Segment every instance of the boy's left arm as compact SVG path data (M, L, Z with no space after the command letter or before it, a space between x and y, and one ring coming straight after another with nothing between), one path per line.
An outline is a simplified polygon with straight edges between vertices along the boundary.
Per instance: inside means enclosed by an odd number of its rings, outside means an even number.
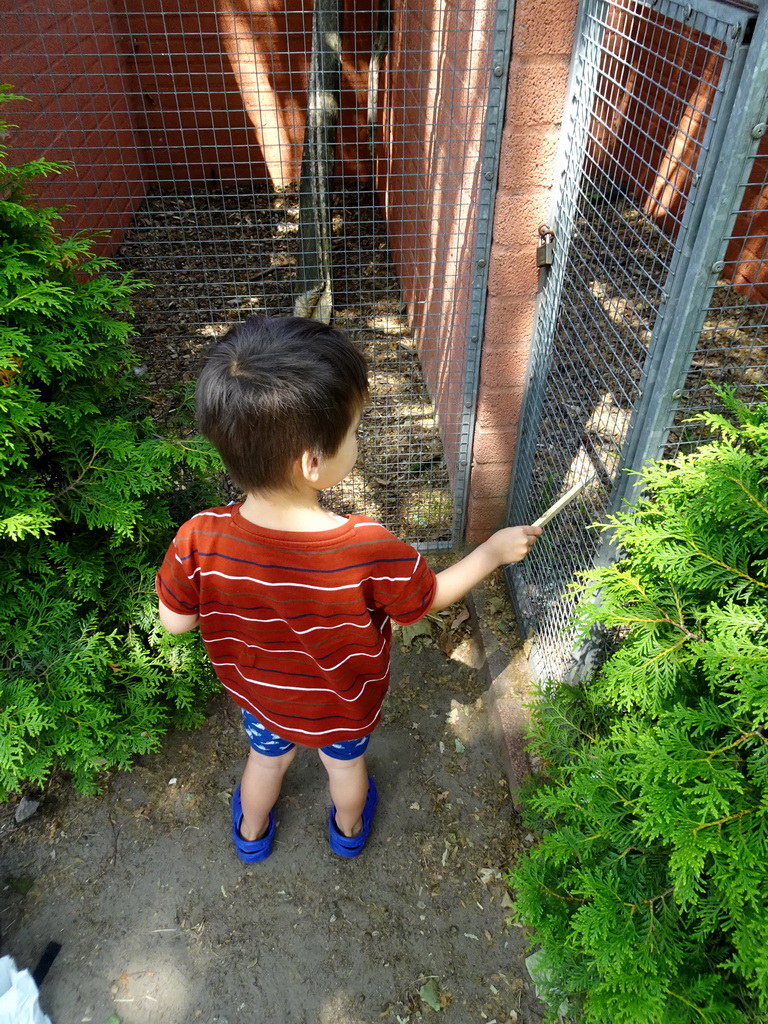
M195 628L199 623L199 615L183 615L169 609L162 601L158 601L158 607L160 620L164 628L169 632L173 634L179 634L187 632Z

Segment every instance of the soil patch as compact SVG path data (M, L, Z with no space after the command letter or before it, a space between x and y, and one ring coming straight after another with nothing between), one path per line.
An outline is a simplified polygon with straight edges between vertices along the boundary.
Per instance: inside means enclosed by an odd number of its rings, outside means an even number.
M229 800L248 750L235 706L224 696L212 700L204 727L196 733L171 733L160 754L141 758L133 772L109 775L97 797L76 796L62 784L52 786L36 816L16 826L11 805L0 808L0 833L4 849L2 904L3 952L12 954L20 967L32 967L51 939L63 946L41 990L41 1002L55 1024L238 1024L374 1024L538 1022L544 1018L524 967L525 935L514 922L503 874L531 838L520 829L492 726L477 646L464 624L445 642L413 640L394 652L393 681L384 720L369 746L369 763L381 795L370 843L359 860L345 861L330 853L327 838L328 797L325 777L314 752L303 750L290 770L276 813L278 824L274 852L267 862L249 867L238 862L231 843Z

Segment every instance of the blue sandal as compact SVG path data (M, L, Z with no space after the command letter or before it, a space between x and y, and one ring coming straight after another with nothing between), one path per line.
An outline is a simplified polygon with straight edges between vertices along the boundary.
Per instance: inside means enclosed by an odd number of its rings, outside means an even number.
M377 791L373 779L369 776L368 781L369 785L367 797L362 813L362 831L354 837L347 837L340 832L335 821L336 808L332 805L329 820L330 847L333 852L343 857L354 858L362 852L371 830L373 817L377 801Z
M273 811L269 812L269 825L266 834L262 837L253 841L245 840L240 833L240 827L243 817L241 798L241 788L239 784L232 795L232 836L239 859L244 863L256 863L264 860L271 854L275 830L275 823Z

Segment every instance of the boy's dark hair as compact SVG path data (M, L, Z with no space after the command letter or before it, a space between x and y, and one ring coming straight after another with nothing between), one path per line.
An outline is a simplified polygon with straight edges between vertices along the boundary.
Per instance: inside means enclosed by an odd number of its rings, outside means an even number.
M321 322L295 317L271 317L255 316L233 327L213 349L201 373L197 386L196 409L199 428L218 450L233 481L246 492L284 487L290 479L292 465L306 450L327 458L335 455L368 395L367 363L364 356L343 333Z

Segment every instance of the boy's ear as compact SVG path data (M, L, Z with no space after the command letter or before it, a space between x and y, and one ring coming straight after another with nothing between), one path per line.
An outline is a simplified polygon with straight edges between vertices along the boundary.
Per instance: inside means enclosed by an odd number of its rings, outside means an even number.
M309 451L305 451L300 458L300 466L301 472L305 480L310 483L315 483L319 480L321 459L317 454Z

